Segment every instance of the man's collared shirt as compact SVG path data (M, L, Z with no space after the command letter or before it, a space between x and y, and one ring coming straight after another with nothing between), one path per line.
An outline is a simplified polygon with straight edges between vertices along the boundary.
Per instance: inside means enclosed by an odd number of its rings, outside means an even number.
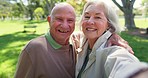
M47 32L45 35L46 38L51 45L54 49L58 49L62 47L62 45L58 44L52 37L50 33L51 32Z

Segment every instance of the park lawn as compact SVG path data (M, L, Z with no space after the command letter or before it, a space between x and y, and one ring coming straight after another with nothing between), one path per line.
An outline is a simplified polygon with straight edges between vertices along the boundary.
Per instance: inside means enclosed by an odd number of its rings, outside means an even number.
M141 28L148 28L148 18L136 18L134 19L136 27ZM124 26L124 18L120 18L120 20L119 21L121 26Z
M48 25L47 21L37 22L39 21L31 21L33 22L25 21L0 21L0 60L0 78L13 78L14 73L16 69L16 65L18 60L18 57L21 51L25 45L27 43L32 39L38 36L42 35L46 32L48 31ZM129 42L129 44L133 49L135 53L135 57L136 56L142 61L148 62L148 57L147 59L148 53L147 54L148 48L147 49L148 44L148 39L146 39L136 36L130 35L125 32L122 32L121 35L125 40ZM21 33L23 32L23 26L30 23L34 25L37 25L36 33L32 33L30 29L29 32L25 33ZM146 22L143 20L136 20L136 24L140 25L139 28L147 28L144 26L148 25L148 23L144 23ZM123 19L120 19L120 22L123 23ZM78 26L77 25L76 30L78 30Z
M6 34L11 34L15 32L22 32L24 30L24 26L27 25L36 25L37 26L36 30L37 30L36 34L46 33L44 32L48 31L48 27L49 29L48 24L45 20L44 20L40 22L36 21L28 22L30 21L0 21L0 36ZM32 31L30 29L26 29L30 32Z
M140 61L143 61L148 62L148 56L147 58L148 54L148 47L147 49L148 43L148 39L139 37L137 36L127 34L127 32L122 32L121 35L121 37L125 39L127 41L128 41L129 44L132 48L134 52L134 55L138 57Z

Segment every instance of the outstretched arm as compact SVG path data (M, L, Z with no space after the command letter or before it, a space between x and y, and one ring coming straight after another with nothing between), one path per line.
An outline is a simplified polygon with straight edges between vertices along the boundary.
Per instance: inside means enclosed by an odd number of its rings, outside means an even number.
M107 46L111 46L116 45L123 47L128 50L131 54L135 54L134 53L132 49L129 45L127 41L126 41L117 34L115 33L113 33L113 34L109 39L107 43Z

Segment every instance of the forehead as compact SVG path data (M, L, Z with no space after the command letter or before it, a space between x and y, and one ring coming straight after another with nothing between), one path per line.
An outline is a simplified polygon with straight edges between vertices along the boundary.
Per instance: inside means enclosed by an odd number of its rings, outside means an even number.
M64 6L62 7L58 7L54 9L53 16L57 17L56 16L62 17L66 17L67 16L73 18L75 18L75 13L73 9L73 8L66 6L68 7Z
M98 13L96 14L104 13L104 7L100 5L90 5L86 8L85 13Z

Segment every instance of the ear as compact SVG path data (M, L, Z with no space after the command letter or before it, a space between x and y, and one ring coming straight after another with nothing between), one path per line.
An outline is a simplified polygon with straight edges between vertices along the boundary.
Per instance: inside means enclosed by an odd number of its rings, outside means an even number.
M49 23L51 20L51 16L48 16L47 19Z

